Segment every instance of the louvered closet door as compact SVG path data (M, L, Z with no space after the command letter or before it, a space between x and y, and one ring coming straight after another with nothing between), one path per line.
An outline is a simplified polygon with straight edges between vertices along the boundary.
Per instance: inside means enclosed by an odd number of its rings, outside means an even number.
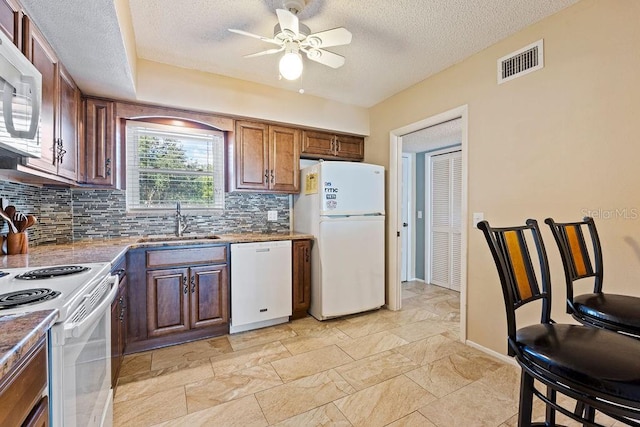
M460 151L430 157L430 214L430 258L429 262L430 270L430 283L460 291L461 235L462 160Z

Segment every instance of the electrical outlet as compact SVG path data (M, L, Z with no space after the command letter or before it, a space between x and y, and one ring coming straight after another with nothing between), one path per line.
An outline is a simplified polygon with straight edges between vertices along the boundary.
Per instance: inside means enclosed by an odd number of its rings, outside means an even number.
M422 219L423 215L423 211L419 210L417 213L418 219Z
M277 221L278 219L278 214L277 210L270 210L269 212L268 210L268 215L267 220L270 221Z
M473 214L473 227L476 228L477 228L478 223L484 220L484 213L482 212L476 212L474 213Z

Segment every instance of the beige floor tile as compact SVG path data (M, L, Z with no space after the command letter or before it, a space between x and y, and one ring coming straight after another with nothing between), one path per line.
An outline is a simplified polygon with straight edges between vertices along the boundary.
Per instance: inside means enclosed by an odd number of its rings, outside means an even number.
M401 354L409 358L420 365L424 365L458 352L466 350L467 346L459 341L453 340L442 334L438 334L421 340L416 341L400 347L395 348L393 351Z
M449 394L473 382L475 380L467 378L457 371L456 367L449 358L444 358L406 373L405 375L431 393L440 398Z
M330 329L335 327L335 321L319 321L312 316L308 314L306 317L294 320L288 324L291 329L296 332L297 335L302 336L320 330L326 329Z
M148 396L133 398L120 402L114 403L114 427L142 427L149 426L180 417L187 414L187 408L184 387L173 387Z
M489 387L494 391L509 399L518 401L519 397L520 381L520 377L521 367L507 364L492 372L488 373L479 380L479 382Z
M346 342L352 339L338 328L322 328L324 329L308 330L302 332L302 335L282 340L282 344L293 354L297 354L306 352L328 346Z
M180 345L172 346L153 351L151 370L161 369L194 361L205 359L222 354L231 352L232 348L226 336L222 337L196 341Z
M270 364L264 364L229 374L218 376L201 381L195 382L185 386L188 412L190 413L198 411L229 401L280 385L282 381Z
M357 390L361 390L368 387L382 382L416 368L416 364L404 356L390 351L388 351L346 364L335 370Z
M206 363L196 367L177 370L171 370L160 375L124 384L118 386L116 395L114 401L118 402L155 394L169 388L181 386L201 380L205 378L212 378L214 374L210 364Z
M338 327L340 330L352 338L358 338L395 328L399 326L397 323L391 321L386 317L380 315L375 317L363 317L351 319L339 326Z
M433 401L435 397L403 375L396 377L357 392L334 402L338 408L354 426L364 426L369 427L384 426L409 414Z
M271 327L229 335L227 337L234 351L282 340L288 338L293 337L297 335L294 330L290 328L288 324L284 324Z
M271 389L256 393L256 397L270 425L287 419L333 401L355 391L335 370L329 370L282 385Z
M351 424L337 408L332 402L328 404L311 410L288 419L274 425L278 427L290 427L313 426L349 427L351 427Z
M377 333L360 338L354 339L352 341L342 344L338 344L343 350L353 358L357 360L375 354L383 352L408 343L407 341L387 331Z
M404 308L404 306L402 310L394 311L390 311L388 310L384 317L399 325L404 325L421 321L428 320L432 320L439 319L439 316L427 310L420 308Z
M267 421L264 416L254 396L247 396L242 398L189 414L185 416L154 426L157 427L207 427L211 426L222 427L263 427L268 425Z
M126 355L123 360L120 370L119 376L122 377L150 371L151 370L152 354L151 352L147 352L130 355Z
M431 336L440 334L446 331L447 329L439 324L439 323L432 320L425 320L423 321L407 324L388 331L404 339L409 342L417 341Z
M210 359L215 375L224 375L245 369L274 361L291 356L291 353L278 341L272 343L256 346L214 357Z
M488 386L475 382L429 404L419 410L425 417L438 426L447 427L494 427L506 421L518 412L517 401L510 400L494 392Z
M272 362L271 364L283 381L288 382L337 367L353 361L354 360L336 345L330 346L300 354L287 358Z
M437 427L417 411L416 411L388 425L387 427Z

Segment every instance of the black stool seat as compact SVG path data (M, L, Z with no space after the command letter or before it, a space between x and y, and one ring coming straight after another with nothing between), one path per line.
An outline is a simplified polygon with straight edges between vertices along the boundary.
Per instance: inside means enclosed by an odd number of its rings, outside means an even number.
M516 334L516 343L522 354L529 362L546 370L559 377L568 379L578 386L599 394L602 399L610 395L614 401L618 398L633 401L640 401L640 341L625 336L611 331L578 325L560 324L536 324L519 329Z
M624 295L601 293L591 293L575 296L573 302L573 306L576 312L575 314L584 318L593 318L598 321L607 323L615 327L611 329L627 330L632 333L634 328L637 333L640 333L640 298Z

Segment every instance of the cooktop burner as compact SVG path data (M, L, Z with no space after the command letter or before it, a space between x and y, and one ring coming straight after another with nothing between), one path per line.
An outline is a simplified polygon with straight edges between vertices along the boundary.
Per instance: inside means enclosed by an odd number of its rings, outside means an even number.
M33 289L27 289L4 294L0 294L0 308L10 308L30 304L41 302L55 298L60 295L60 292L44 288L37 288Z
M89 267L81 266L55 266L51 267L33 270L25 272L14 277L18 279L31 280L44 279L74 274L82 272L89 270Z

